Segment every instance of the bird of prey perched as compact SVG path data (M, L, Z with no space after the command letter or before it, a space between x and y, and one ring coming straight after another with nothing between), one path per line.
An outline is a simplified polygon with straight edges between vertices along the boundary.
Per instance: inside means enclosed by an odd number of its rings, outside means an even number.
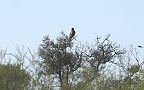
M71 31L69 35L68 40L70 42L74 36L75 35L75 31L74 28L71 28Z

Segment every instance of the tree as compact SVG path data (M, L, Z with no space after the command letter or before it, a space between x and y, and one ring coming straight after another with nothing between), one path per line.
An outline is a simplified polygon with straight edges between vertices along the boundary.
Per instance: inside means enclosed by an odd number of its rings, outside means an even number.
M109 40L110 35L106 36L102 41L101 38L98 38L94 41L96 41L94 44L86 46L86 50L83 57L85 58L83 60L85 64L83 64L82 73L81 71L82 75L82 79L83 78L81 82L80 81L78 85L81 85L81 87L89 89L89 88L94 89L99 88L98 83L101 83L100 79L102 75L104 75L104 73L108 73L108 71L104 72L106 71L104 70L108 63L110 63L114 61L119 57L125 53L125 50L124 49L120 49L120 46L113 42ZM94 85L94 87L90 87L92 86ZM109 68L111 68L110 66ZM102 73L103 70L103 74Z
M52 40L50 40L49 36L45 36L43 40L43 42L40 46L38 51L39 55L43 60L43 65L41 65L45 68L42 72L45 74L52 75L58 75L58 80L59 78L60 85L63 89L67 87L69 87L69 75L78 69L81 65L81 60L82 62L81 56L82 56L79 52L72 48L73 47L73 43L68 41L68 37L69 36L65 35L62 31L61 36L57 37L56 41Z

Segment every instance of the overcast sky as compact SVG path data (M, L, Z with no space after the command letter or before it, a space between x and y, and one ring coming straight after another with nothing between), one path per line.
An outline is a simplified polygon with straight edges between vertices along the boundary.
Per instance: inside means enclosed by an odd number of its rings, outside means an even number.
M84 42L84 41L91 42L95 39L97 35L103 37L108 34L111 34L111 40L116 42L122 45L122 46L126 46L131 44L138 45L136 44L144 45L144 0L0 0L0 48L4 49L5 47L9 50L14 50L17 45L20 46L24 45L32 49L37 49L37 48L41 42L43 36L49 34L52 39L54 39L59 35L61 31L64 31L67 35L70 31L70 28L73 27L75 28L77 36L77 40Z

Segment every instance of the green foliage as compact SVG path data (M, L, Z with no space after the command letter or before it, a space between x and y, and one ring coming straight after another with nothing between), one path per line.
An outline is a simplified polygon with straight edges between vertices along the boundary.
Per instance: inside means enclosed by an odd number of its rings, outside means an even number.
M54 43L54 40L50 40L50 38L48 36L44 37L43 41L39 48L38 52L39 56L43 59L43 67L45 67L42 72L44 72L44 74L53 75L58 75L58 77L60 81L61 86L70 86L68 85L69 83L69 75L73 72L77 70L81 65L81 61L82 61L81 57L76 50L72 50L73 44L73 43L68 41L68 37L62 32L60 37L57 37L56 41Z
M136 65L132 65L128 70L129 72L133 74L138 72L140 68L140 66Z
M1 64L0 67L0 89L3 90L21 90L25 88L27 88L27 87L30 83L30 76L25 70L21 69L20 70L20 66L13 65L7 64L9 65L5 65Z

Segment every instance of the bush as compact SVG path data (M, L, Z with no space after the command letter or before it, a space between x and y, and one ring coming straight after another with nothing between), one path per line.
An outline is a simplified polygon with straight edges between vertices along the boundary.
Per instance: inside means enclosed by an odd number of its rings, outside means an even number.
M19 65L10 65L12 64L5 65L1 64L0 67L0 90L21 90L25 88L29 85L30 80L30 76L25 70L21 69Z

